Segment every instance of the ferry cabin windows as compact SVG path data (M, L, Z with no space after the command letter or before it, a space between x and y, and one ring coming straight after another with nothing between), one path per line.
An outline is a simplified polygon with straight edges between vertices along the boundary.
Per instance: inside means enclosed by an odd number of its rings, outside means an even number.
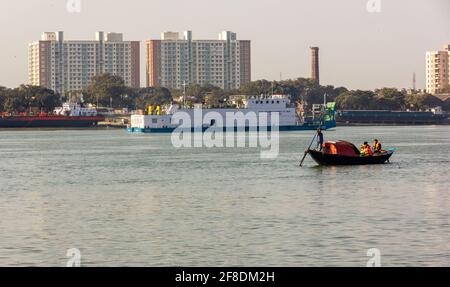
M280 104L280 100L274 101L276 100L269 101L271 100L268 100L264 101L266 102L257 100L256 99L255 104L265 104L263 103L268 104L272 103L270 104L276 104L274 103L279 104Z
M143 119L145 128L166 128L171 125L170 124L171 121L170 116L153 116L141 115L135 117L140 117Z
M259 109L266 108L275 109L279 109L286 108L289 103L289 101L285 99L279 99L273 98L275 99L251 99L247 101L247 108L252 109L252 108Z

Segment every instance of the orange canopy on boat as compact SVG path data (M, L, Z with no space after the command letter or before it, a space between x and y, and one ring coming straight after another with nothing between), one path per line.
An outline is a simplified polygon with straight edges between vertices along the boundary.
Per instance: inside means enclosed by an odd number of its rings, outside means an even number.
M340 140L335 142L329 141L325 143L324 144L324 152L328 154L333 154L345 156L360 156L360 152L356 146L349 142Z

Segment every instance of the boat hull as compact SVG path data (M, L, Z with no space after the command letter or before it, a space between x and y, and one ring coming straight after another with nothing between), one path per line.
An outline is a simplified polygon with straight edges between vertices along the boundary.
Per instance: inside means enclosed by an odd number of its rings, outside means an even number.
M320 127L322 130L326 130L331 129L336 127L336 122L328 122L321 126L314 124L297 125L285 126L279 126L278 129L280 131L307 131L316 130ZM137 133L171 133L178 129L176 128L138 128L130 127L132 128L127 128L128 132ZM205 127L197 129L193 128L181 131L190 132L204 132L211 128L209 127ZM270 131L273 129L270 127L258 127L256 131ZM234 132L243 131L243 128L234 127L232 128ZM223 132L231 131L227 127L223 127ZM244 131L250 131L250 127L245 127Z
M435 114L431 112L416 112L394 111L380 111L348 110L337 111L336 119L339 123L348 124L413 124L417 125L438 124L443 124L448 117L448 114Z
M69 117L60 116L56 117L10 117L0 118L0 128L43 128L47 127L51 128L78 127L89 127L96 126L99 122L104 120L104 117Z
M322 152L313 150L309 150L308 152L313 159L320 165L330 165L334 166L339 165L364 165L383 164L389 161L390 157L394 154L392 151L387 152L380 155L368 156L362 157L364 156L344 156L332 154L326 154Z

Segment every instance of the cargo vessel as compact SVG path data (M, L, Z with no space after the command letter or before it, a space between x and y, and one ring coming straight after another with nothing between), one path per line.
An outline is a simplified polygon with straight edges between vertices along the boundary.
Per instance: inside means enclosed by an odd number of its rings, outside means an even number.
M62 107L58 107L51 114L41 113L35 115L23 113L15 115L16 114L3 113L0 119L0 128L42 128L47 127L51 128L80 127L89 127L96 126L101 121L105 121L104 117L98 115L96 109L81 107L81 105L74 103L65 103Z
M444 113L439 107L426 112L402 111L376 110L341 110L337 112L336 119L339 124L410 124L415 125L438 124L444 124L448 118L448 114Z
M172 105L164 111L159 107L154 108L149 108L146 115L131 115L131 123L127 128L129 132L150 133L171 133L177 129L190 132L205 131L212 128L227 131L253 131L266 130L270 131L276 127L280 131L290 131L313 130L320 128L324 130L330 129L336 127L335 114L335 103L326 103L318 105L314 105L312 117L304 117L298 113L296 107L291 106L289 98L284 96L273 96L269 97L252 98L243 100L243 108L202 109L200 105L192 109L187 109L181 108L177 105ZM182 113L190 124L184 122L182 127L178 119ZM278 115L276 123L273 123L274 113ZM259 120L267 115L267 121L261 121ZM251 121L252 118L257 121Z

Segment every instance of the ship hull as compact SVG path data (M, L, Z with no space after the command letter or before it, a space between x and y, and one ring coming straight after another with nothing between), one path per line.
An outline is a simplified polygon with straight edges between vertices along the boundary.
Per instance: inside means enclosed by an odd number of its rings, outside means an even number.
M315 124L294 125L284 126L279 126L278 129L280 131L308 131L315 130L319 128L323 130L327 130L336 127L336 123L334 122L327 122L322 126ZM165 128L135 128L127 128L128 132L135 133L171 133L178 129L176 128L169 127ZM254 131L254 128L250 129L249 127L241 128L236 127L232 128L223 127L223 132L227 132L232 131L236 132L239 131L250 131L250 130ZM205 132L212 127L204 127L202 128L189 128L185 130L183 129L180 131L187 132ZM272 131L272 127L257 127L256 131Z
M406 124L418 125L439 124L443 124L448 117L448 115L442 114L435 114L431 112L414 112L392 111L356 111L352 110L348 111L344 110L338 112L336 117L337 122L341 124L400 124L398 125Z
M104 117L100 117L96 116L97 117L12 117L0 118L0 128L59 128L72 127L76 128L96 126L99 122L104 120Z

